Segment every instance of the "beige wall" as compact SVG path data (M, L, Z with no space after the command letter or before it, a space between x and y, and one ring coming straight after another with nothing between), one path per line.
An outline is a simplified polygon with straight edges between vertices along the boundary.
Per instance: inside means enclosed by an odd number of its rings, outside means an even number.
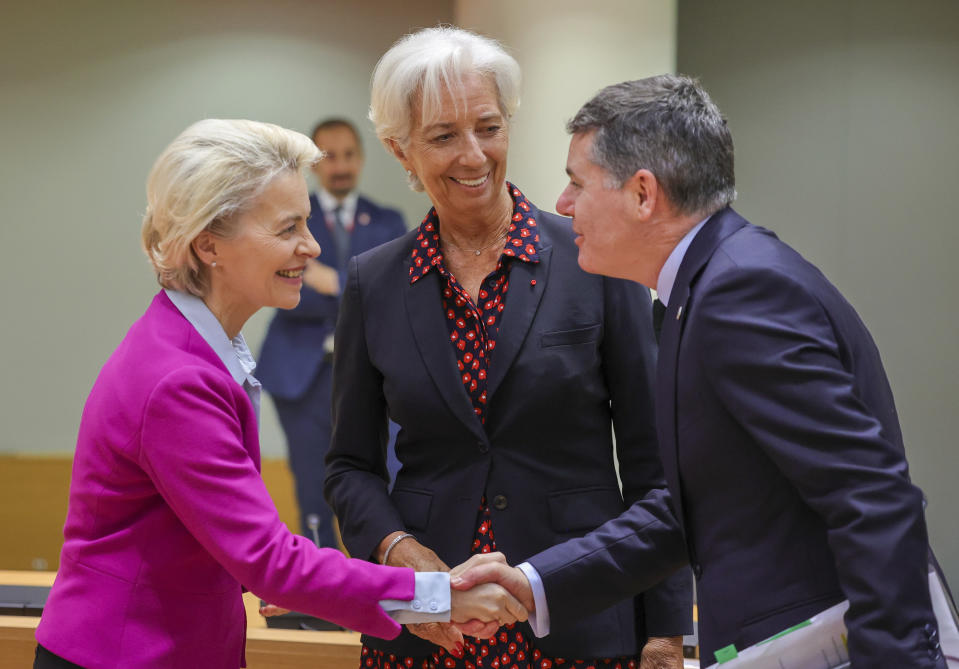
M177 2L37 2L6 5L0 25L0 245L0 365L7 381L0 385L0 452L71 452L84 399L98 370L133 320L141 314L157 287L138 245L146 174L161 149L188 124L203 117L254 118L307 132L320 116L339 113L361 121L369 157L362 188L382 201L398 205L418 221L424 209L422 197L408 191L400 168L379 146L365 117L370 72L378 57L401 35L418 27L453 20L450 0L354 1L279 0L272 2L193 0ZM264 454L280 455L286 450L271 407L266 401L262 433ZM244 330L257 352L269 314L265 309Z
M555 202L566 182L565 167L568 145L565 124L585 101L606 84L674 70L676 59L676 0L603 0L598 3L585 3L580 0L489 0L482 2L455 0L456 23L500 40L521 65L524 80L522 101L512 127L508 177L538 206L549 211L555 211Z
M738 210L756 223L769 227L822 268L857 309L878 343L897 402L913 478L930 500L927 515L933 545L954 586L959 582L959 535L955 518L959 503L959 450L956 445L959 428L959 301L956 290L959 280L959 233L952 196L959 182L957 114L959 103L959 4L942 0L906 3L895 0L807 0L770 3L764 0L682 0L679 15L679 70L699 76L727 115L737 147Z

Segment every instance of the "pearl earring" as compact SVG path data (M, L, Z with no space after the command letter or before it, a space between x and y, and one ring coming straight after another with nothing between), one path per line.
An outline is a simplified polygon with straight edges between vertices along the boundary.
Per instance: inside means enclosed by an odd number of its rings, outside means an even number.
M211 267L216 267L217 265L216 261L212 261L211 263Z
M412 170L408 170L410 169L406 170L406 173L408 177L412 177Z

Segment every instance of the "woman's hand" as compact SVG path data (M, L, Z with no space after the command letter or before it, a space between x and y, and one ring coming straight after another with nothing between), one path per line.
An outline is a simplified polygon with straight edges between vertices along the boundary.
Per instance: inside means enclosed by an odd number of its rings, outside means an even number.
M259 608L259 613L264 617L270 617L283 615L291 611L273 604L265 604Z
M684 663L683 659L682 636L674 637L652 637L648 639L642 651L640 669L682 669Z
M395 544L389 554L388 566L409 567L417 571L435 571L448 572L449 568L432 550L422 545L414 537L407 537ZM405 626L413 634L442 647L455 656L462 656L463 644L463 633L450 623L431 622L410 624ZM375 557L380 562L389 544L402 532L396 532L385 537L378 548Z

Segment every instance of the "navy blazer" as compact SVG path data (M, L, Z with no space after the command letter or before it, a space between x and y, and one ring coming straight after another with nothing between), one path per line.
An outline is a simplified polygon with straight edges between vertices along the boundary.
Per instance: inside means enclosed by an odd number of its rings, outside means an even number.
M920 490L910 483L895 405L875 343L852 307L817 269L768 231L752 225L728 207L711 218L695 237L679 269L664 321L656 385L659 441L675 516L682 519L697 585L700 640L704 662L712 663L714 650L734 643L738 650L771 636L848 597L849 652L854 668L945 667L938 647L927 578L928 543ZM682 559L663 499L650 497L591 536L532 558L532 563L543 576L552 616L569 616L608 604L622 593L643 588L654 574Z
M288 400L296 400L303 396L322 367L329 364L323 346L324 339L334 331L340 300L339 296L324 295L305 285L301 289L301 300L296 308L289 310L278 309L268 328L256 370L256 377L273 396ZM381 207L362 196L358 199L350 241L350 258L402 235L407 231L401 215L397 210ZM320 261L339 270L341 287L345 285L348 258L339 258L335 244L316 195L310 194L311 213L307 226L321 247Z
M325 492L339 518L344 542L352 555L368 557L387 534L405 528L452 567L469 558L482 496L488 497L497 547L514 564L553 544L583 534L622 512L630 502L665 488L655 440L651 386L655 353L648 291L639 284L587 274L579 268L570 220L533 209L542 243L539 263L511 261L510 285L490 367L486 424L481 424L460 379L441 303L441 277L434 271L410 284L410 256L417 230L352 260L339 318L334 366L333 433ZM573 620L557 620L539 646L548 654L583 658L635 654L648 636L679 635L691 628L691 578L681 573L640 597ZM402 465L391 494L387 492L384 457L387 415L401 426L395 450ZM367 645L401 655L424 656L436 647L405 632L396 643L365 637ZM617 455L624 489L620 492L613 464ZM611 424L616 428L616 449L614 453Z

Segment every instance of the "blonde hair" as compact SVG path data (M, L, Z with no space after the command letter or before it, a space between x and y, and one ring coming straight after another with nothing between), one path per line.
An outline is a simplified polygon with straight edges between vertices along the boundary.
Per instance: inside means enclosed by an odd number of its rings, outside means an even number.
M442 92L451 92L460 87L466 75L476 72L492 77L495 81L500 110L506 119L510 118L519 106L521 75L518 63L494 40L453 26L438 26L417 31L398 40L378 61L372 76L369 118L373 122L377 136L388 147L388 140L394 140L403 147L407 145L414 121L412 117L415 103L419 103L422 124L440 115ZM410 188L422 192L422 184L411 174Z
M242 213L277 176L287 170L302 172L320 159L323 154L307 136L272 124L243 120L206 119L193 124L180 134L158 157L147 180L147 207L142 226L142 246L155 270L161 286L203 297L209 288L208 270L195 254L192 243L202 231L208 230L223 238L234 233L236 214Z

